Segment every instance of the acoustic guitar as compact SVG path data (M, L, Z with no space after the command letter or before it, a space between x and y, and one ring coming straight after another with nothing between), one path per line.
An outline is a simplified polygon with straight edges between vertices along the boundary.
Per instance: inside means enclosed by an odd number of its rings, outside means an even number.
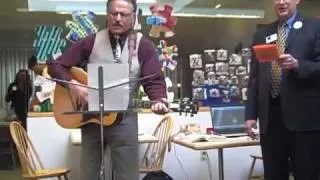
M83 118L83 113L65 113L68 112L75 112L84 111L83 107L79 102L75 94L71 94L68 88L63 87L58 83L56 83L54 94L53 112L57 123L62 127L67 129L78 128L86 124L93 123L99 124L101 123L99 114L94 115L90 115L90 118ZM182 100L177 100L169 104L169 108L173 111L192 115L197 113L199 108L197 103L196 103L186 98ZM87 72L80 68L72 67L70 71L72 79L76 80L84 85L87 85ZM150 108L153 102L149 101L144 101L136 99L130 103L130 108ZM103 116L102 122L104 126L109 126L115 123L117 118L117 113L110 113Z

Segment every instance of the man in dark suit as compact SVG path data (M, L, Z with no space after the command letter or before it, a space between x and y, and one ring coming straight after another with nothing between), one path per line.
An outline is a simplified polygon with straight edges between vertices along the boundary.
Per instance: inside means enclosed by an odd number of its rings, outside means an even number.
M266 180L287 180L291 169L296 180L319 180L320 160L320 22L318 19L302 16L297 9L301 0L273 0L274 9L278 17L277 21L270 24L257 27L257 31L253 38L253 45L276 43L281 55L275 61L264 63L259 63L256 58L255 53L253 53L250 76L248 87L248 99L246 107L246 125L248 133L251 137L255 136L252 129L257 127L256 121L259 120L260 126L260 138L261 146L264 162L264 175Z

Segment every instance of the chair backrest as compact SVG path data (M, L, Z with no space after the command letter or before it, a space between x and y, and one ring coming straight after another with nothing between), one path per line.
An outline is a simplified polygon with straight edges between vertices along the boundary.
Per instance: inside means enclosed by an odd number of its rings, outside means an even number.
M44 167L41 161L40 160L39 156L36 151L26 131L20 123L16 122L11 122L10 125L10 132L13 140L17 148L18 153L22 170L24 175L30 176L31 175L35 175L35 171L37 170L44 169Z
M157 170L162 169L163 162L168 144L170 143L170 139L173 127L173 120L171 116L170 115L166 115L158 124L153 134L158 140L158 142L154 143L149 143L144 156L142 160L141 168L148 169L153 169Z

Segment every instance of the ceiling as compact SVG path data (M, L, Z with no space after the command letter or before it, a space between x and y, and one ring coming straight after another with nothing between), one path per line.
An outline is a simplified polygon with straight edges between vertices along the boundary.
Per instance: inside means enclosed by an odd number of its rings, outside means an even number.
M174 8L174 16L203 17L231 17L250 18L254 17L263 18L265 13L266 13L264 5L268 2L270 6L270 0L158 0L159 4L163 5L166 3L172 4ZM57 14L51 2L55 0L35 0L39 2L48 2L44 4L47 8L51 8L51 11L47 12L43 11L28 11L28 0L6 0L5 7L4 5L0 6L0 21L1 23L0 30L15 30L32 29L39 24L64 24L66 19L70 19L70 15ZM305 13L308 14L317 14L320 4L320 0L303 0L303 7L307 7ZM91 9L98 5L101 11L105 12L105 0L83 0L91 3L87 3L83 6L97 13L97 9ZM143 15L151 14L149 8L151 4L146 3L145 5L139 4L139 8L143 8ZM74 6L72 7L78 10L82 2L70 2ZM103 23L105 21L104 16L99 16L97 18ZM75 1L73 0L58 0L62 3L65 1ZM222 5L218 8L216 8L218 4Z
M149 1L155 1L162 5L168 3L174 6L174 16L195 16L214 17L218 14L220 18L224 15L243 15L248 17L253 16L257 18L263 18L263 0L156 0L138 0L138 8L142 9L144 15L148 15L151 13L149 7L154 3ZM12 6L11 7L13 11L27 12L31 11L36 12L40 11L53 12L58 11L66 13L70 12L74 10L89 10L93 11L98 14L105 14L105 0L14 0L16 1L10 0L8 6ZM5 11L9 10L5 7L2 7ZM145 3L139 3L139 1L143 1ZM218 3L220 7L217 7Z
M104 22L104 17L99 15L99 13L105 13L105 0L6 0L5 6L0 6L0 21L1 23L0 30L23 29L33 29L38 24L45 24L50 22L52 24L63 24L70 15L57 14L56 9L57 5L53 5L53 1L59 1L61 7L68 7L63 5L69 4L69 13L73 10L84 10L81 8L86 8L98 14L97 18ZM161 9L165 3L170 3L174 8L173 16L202 17L217 17L258 18L263 18L264 15L263 0L156 0L161 5ZM137 6L143 10L143 15L146 16L150 14L149 8L152 4L144 3ZM38 9L34 9L30 12L28 5L28 1L35 1L43 5ZM222 4L220 8L214 8L218 3ZM41 7L47 8L47 10L41 10ZM80 2L78 1L86 1L86 3Z
M185 7L204 8L214 8L217 4L221 4L221 8L225 8L244 9L264 9L264 5L263 0L197 0L193 1L188 5Z

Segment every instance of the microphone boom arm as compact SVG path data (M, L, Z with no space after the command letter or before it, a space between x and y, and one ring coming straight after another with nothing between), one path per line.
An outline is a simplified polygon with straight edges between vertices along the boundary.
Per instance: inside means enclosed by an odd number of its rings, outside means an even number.
M135 78L132 80L130 80L123 82L107 87L103 88L105 90L110 89L127 84L140 81L150 78L156 75L156 73L155 73L148 75L141 78ZM87 86L88 85L79 84L64 80L55 78L51 78L45 77L44 78L55 82L59 82L61 83L74 85L87 88L90 89L99 90L99 88Z

